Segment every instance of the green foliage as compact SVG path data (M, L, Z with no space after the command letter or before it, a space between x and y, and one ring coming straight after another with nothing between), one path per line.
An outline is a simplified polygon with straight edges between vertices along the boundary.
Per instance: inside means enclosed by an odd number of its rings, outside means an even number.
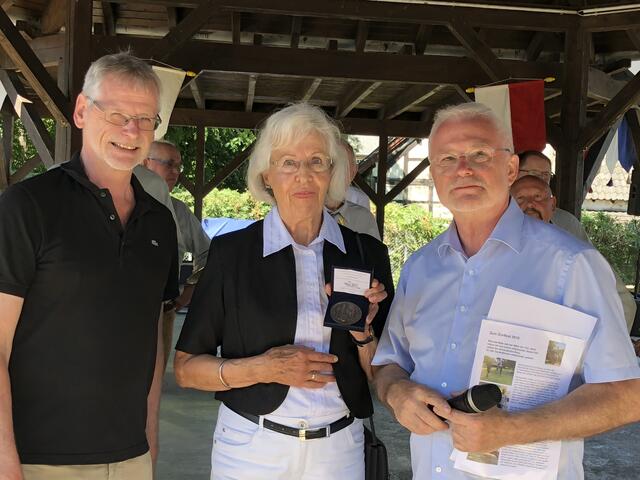
M384 242L388 246L394 280L397 285L401 268L411 254L441 233L448 227L449 221L444 219L434 218L421 206L414 204L403 205L398 203L392 202L385 207L385 215Z
M583 212L581 221L592 243L609 262L612 267L620 276L626 284L633 284L635 280L635 271L640 245L640 221L636 219L626 222L621 221L612 216L602 212Z
M24 126L20 119L16 118L14 121L14 129L12 141L12 160L10 173L12 174L17 170L29 159L38 154L37 151L27 134ZM52 138L55 138L55 120L44 117L43 121L46 128ZM46 167L41 163L37 168L32 171L31 175L42 173L46 171ZM2 127L0 123L0 131L3 136Z
M205 128L205 181L211 179L217 171L234 159L236 155L250 146L255 139L255 134L252 130L221 128ZM198 130L194 127L169 127L165 138L178 146L182 156L184 168L183 174L194 183L195 180L195 170L197 141L196 134ZM246 168L246 164L234 172L221 184L221 188L228 188L240 191L246 191L246 185L245 176Z
M214 217L220 217L258 220L264 218L271 208L268 204L261 202L256 202L248 192L239 192L229 189L214 189L211 193L204 198L203 207L203 218ZM193 208L193 198L186 190L171 194L183 201L191 208Z

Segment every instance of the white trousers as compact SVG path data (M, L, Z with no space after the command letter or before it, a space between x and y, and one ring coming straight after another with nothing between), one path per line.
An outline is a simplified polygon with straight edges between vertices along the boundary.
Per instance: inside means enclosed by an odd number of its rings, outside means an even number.
M362 420L356 418L351 425L325 438L307 440L303 440L266 429L238 415L221 404L213 439L211 480L289 480L330 480L335 479L364 480L364 438ZM319 419L307 420L311 429L328 424L317 424ZM297 428L295 422L289 425Z

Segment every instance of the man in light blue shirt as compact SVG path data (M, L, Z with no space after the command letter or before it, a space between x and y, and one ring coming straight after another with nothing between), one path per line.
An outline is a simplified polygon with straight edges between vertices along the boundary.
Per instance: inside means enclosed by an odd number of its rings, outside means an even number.
M593 247L552 226L524 215L514 200L510 201L509 188L518 175L518 158L510 152L510 141L492 112L480 104L465 104L438 112L430 136L431 173L441 202L450 209L455 220L447 231L412 255L404 266L396 294L373 364L378 366L374 382L381 401L390 408L400 423L411 431L412 468L415 479L464 479L473 477L454 469L449 457L454 446L462 451L487 452L512 444L524 444L544 440L563 440L558 479L582 479L583 438L640 419L640 370L627 333L620 301L616 293L614 276L606 261ZM485 318L498 285L571 307L599 318L567 397L528 412L510 413L497 409L473 415L450 409L445 399L468 387L481 321ZM448 423L442 422L427 408L430 404Z

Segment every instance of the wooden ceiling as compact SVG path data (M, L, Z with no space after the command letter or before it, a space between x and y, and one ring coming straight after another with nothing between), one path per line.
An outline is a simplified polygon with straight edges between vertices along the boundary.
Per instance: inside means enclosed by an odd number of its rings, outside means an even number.
M128 1L94 1L90 57L131 47L136 54L193 72L196 76L187 78L172 118L172 123L252 127L274 109L304 99L323 107L355 133L424 136L434 111L442 105L466 101L469 87L512 78L556 78L546 86L547 112L551 132L561 111L566 32L580 25L587 33L591 70L589 77L589 112L598 113L632 76L627 69L632 59L640 58L640 8L627 12L621 9L634 2L601 0L467 1L469 7L423 4L416 2L361 0L182 0ZM3 8L16 23L54 79L63 53L67 0L0 0ZM10 58L0 59L2 67L12 66Z

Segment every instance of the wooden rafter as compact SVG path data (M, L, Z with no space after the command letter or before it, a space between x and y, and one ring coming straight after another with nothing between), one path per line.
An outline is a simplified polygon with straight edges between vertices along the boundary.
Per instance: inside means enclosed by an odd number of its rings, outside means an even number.
M447 86L421 85L413 85L408 88L392 99L384 106L382 116L386 119L390 119L399 115L415 105L422 102L442 90Z
M378 197L376 193L359 173L357 173L353 181L374 203L377 203Z
M55 118L64 125L72 124L69 101L60 90L55 82L7 15L4 10L0 9L0 45L15 64L20 70L31 86Z
M201 3L198 7L193 10L178 24L173 28L160 40L153 41L146 49L141 51L151 52L151 57L162 61L166 61L170 58L188 42L202 27L217 10L216 8L217 0L208 0Z
M254 142L235 156L233 160L217 171L213 179L210 180L204 187L204 195L206 195L219 185L248 159L255 143Z
M618 93L606 106L595 119L591 120L582 131L582 135L579 138L579 145L586 149L589 146L607 130L632 106L640 101L640 71Z
M200 124L212 127L233 128L243 128L252 129L256 128L268 117L269 113L261 112L254 112L219 110L207 110L176 108L171 112L170 125L189 125ZM341 120L344 134L378 135L382 131L387 131L390 136L414 137L418 138L426 136L428 129L428 125L419 121L393 120L383 120L363 118L353 118L347 117Z
M601 32L636 29L640 22L640 11L633 11L635 12L613 13L602 15L597 15L585 17L580 20L582 28L583 28L590 32Z
M198 77L196 76L189 82L189 86L193 97L197 107L203 110L206 108L205 103L205 98L203 93L200 87Z
M238 12L232 12L231 19L232 44L241 44L242 15L242 14Z
M336 109L336 118L342 118L344 117L361 102L376 89L380 86L381 82L351 82L348 86L342 97L339 100Z
M319 87L322 81L322 78L312 78L314 79L309 79L305 81L302 91L302 93L300 96L300 100L304 102L308 102L313 96Z
M417 178L419 174L423 172L429 165L430 163L428 158L425 158L417 165L396 184L386 195L386 202L390 202L398 195Z
M66 17L66 12L69 0L49 0L48 4L43 13L40 22L41 26L40 30L43 35L47 35L59 32L61 28L65 25Z
M529 42L529 45L527 46L526 55L528 61L536 61L544 49L548 33L549 32L535 32Z
M248 83L246 99L245 104L245 111L250 112L253 110L253 106L255 95L256 85L258 77L257 75L250 75L248 79Z
M10 184L15 184L27 177L35 168L39 166L43 163L39 155L36 155L30 158L13 173L10 178L9 181Z
M369 28L369 23L363 20L359 20L357 25L356 42L355 41L356 49L355 47L356 52L361 53L365 51L366 43L368 38Z
M18 76L15 72L7 71L0 71L0 80L16 112L23 124L42 161L46 166L50 166L54 164L54 158L53 153L55 149L55 145L34 105L27 98L26 93Z
M427 46L432 36L434 27L430 25L425 25L423 24L418 26L414 42L414 49L416 55L424 55Z
M177 26L180 20L178 9L177 7L166 7L167 13L168 26L171 29Z
M470 56L479 64L482 69L492 81L498 81L508 78L508 72L503 66L501 62L490 48L468 22L463 20L456 20L451 23L450 28L451 32L466 49Z
M633 29L629 29L625 32L636 50L640 51L640 28L634 28Z
M301 33L302 23L302 17L292 17L291 24L291 35L290 48L298 48Z
M235 45L196 40L185 42L178 55L171 62L174 66L194 71L204 70L279 75L304 78L344 79L366 81L444 84L458 84L464 87L485 82L488 76L473 60L462 57L438 55L411 56L407 55L391 55L384 53L359 53L344 51L330 51L319 49L294 49L247 45ZM508 60L500 60L499 65L513 77L538 78L553 76L562 81L562 64ZM149 51L157 41L146 38L124 38L93 35L92 53L95 59L106 53L130 46L136 51Z
M116 25L117 17L116 6L111 3L107 1L102 1L101 4L103 15L103 20L104 30L106 35L116 35Z
M385 131L379 137L378 157L377 180L377 186L376 191L377 195L376 208L376 221L379 229L381 240L383 237L383 230L385 215L385 209L386 201L385 194L387 179L387 167L386 169L388 153L388 137Z

